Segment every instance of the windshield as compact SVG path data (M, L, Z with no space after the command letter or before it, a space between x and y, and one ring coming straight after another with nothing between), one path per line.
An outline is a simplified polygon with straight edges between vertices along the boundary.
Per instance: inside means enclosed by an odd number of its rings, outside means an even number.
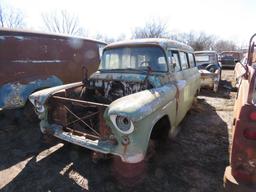
M239 61L240 57L240 53L234 52L222 52L221 54L221 58L231 58L238 59Z
M106 70L115 69L126 69L143 70L147 70L149 65L152 71L165 72L167 71L167 64L164 52L163 51L160 47L154 47L134 47L116 48L108 49L104 51L101 62L100 69Z
M195 55L196 62L206 62L210 61L210 59L209 55Z
M195 54L195 58L197 63L197 65L205 64L206 63L217 64L218 62L218 58L216 54L208 54L210 53L206 54L204 54L200 53L202 54Z

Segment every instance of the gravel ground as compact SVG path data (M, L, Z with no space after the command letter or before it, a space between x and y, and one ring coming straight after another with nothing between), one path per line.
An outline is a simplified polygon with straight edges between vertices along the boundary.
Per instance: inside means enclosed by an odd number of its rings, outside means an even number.
M198 97L198 101L193 106L181 124L181 131L174 140L169 140L166 145L157 151L152 158L139 167L140 175L132 180L125 180L120 178L115 169L117 163L112 159L107 159L94 163L91 158L91 151L69 144L53 138L49 139L42 137L37 123L31 123L24 121L17 122L9 120L5 115L1 114L0 119L0 191L42 191L46 192L51 191L94 191L98 192L105 191L144 191L142 192L152 191L197 192L197 191L210 192L222 191L224 169L228 165L229 153L229 146L231 125L235 92L231 92L231 82L233 79L233 71L224 69L221 84L218 94L208 90L202 90Z

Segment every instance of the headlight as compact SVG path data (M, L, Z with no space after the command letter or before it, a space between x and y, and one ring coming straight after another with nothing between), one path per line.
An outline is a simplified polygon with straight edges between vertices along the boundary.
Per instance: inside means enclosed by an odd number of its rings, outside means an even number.
M111 115L110 118L111 120L115 126L121 133L128 134L132 133L134 130L134 126L131 120L130 121L127 117L116 115Z
M38 100L34 100L34 104L36 112L41 113L43 113L45 111L45 107L41 104L40 104Z
M44 106L42 105L38 105L35 107L37 112L39 113L43 113L45 110Z

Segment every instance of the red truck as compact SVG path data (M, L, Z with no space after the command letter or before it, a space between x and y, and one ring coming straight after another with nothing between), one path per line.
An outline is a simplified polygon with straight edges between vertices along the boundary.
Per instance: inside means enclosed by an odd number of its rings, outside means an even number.
M250 39L247 59L244 59L244 63L237 63L235 69L236 77L238 86L238 90L237 97L235 102L234 111L233 129L232 138L232 147L231 152L230 165L226 168L224 176L224 186L226 191L233 192L239 191L240 192L256 192L256 58L255 41L256 33Z
M31 32L25 31L7 30L1 29L0 32L0 110L24 107L28 103L28 96L34 92L43 89L63 84L81 81L83 78L83 72L82 68L86 67L89 75L97 70L100 62L100 52L106 44L102 42L94 40L71 36Z

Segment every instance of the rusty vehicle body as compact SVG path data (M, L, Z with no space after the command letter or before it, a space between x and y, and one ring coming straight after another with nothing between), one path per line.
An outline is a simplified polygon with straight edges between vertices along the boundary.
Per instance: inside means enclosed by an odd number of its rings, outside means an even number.
M223 68L234 68L236 63L240 61L242 58L242 53L238 51L224 51L220 53L220 62Z
M218 61L218 55L216 51L196 51L195 53L195 57L197 65L198 68L201 75L201 87L205 87L213 89L214 92L217 92L220 80L221 80L221 65Z
M184 44L178 42L165 39L144 39L142 40L134 40L110 44L104 48L99 71L98 71L82 82L60 86L39 91L30 96L30 100L33 104L41 121L40 126L42 133L50 133L56 137L103 154L112 154L120 157L123 163L137 163L142 161L145 157L150 139L163 139L177 134L179 124L191 106L193 101L200 87L200 75L196 67L192 48Z
M99 55L99 49L106 45L105 43L83 38L68 36L21 31L7 30L1 29L0 32L0 94L0 110L5 109L9 109L23 107L27 102L30 94L38 90L59 85L78 81L82 79L83 75L81 70L83 66L86 66L90 75L97 70L100 62Z
M252 192L256 191L256 58L255 41L256 33L251 37L249 45L248 56L244 63L237 63L235 70L236 76L239 83L238 92L234 108L233 132L232 139L232 146L230 162L230 166L227 167L224 176L224 185L227 191L233 192L237 191L246 192L250 191Z

